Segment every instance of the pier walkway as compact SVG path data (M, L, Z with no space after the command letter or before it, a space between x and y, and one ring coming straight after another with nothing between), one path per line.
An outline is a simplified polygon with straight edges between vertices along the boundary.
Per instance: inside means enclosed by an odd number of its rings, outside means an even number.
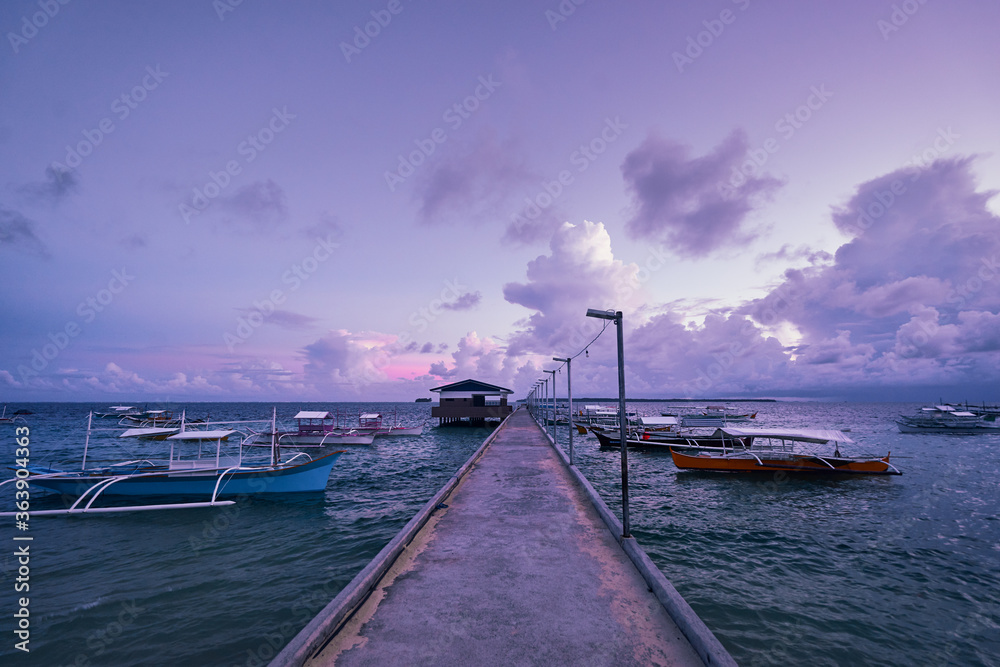
M408 525L412 535L398 536L395 550L391 543L339 596L276 657L272 665L553 665L715 665L736 664L667 582L668 592L651 582L623 549L621 537L613 533L592 500L593 489L573 472L525 408L513 413L424 512ZM663 595L676 597L664 606Z

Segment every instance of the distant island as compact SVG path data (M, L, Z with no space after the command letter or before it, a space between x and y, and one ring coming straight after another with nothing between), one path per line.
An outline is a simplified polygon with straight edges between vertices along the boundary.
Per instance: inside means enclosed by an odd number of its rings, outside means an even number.
M419 398L415 399L415 402L419 403L424 402L431 402L432 398L428 398L424 397L426 398Z

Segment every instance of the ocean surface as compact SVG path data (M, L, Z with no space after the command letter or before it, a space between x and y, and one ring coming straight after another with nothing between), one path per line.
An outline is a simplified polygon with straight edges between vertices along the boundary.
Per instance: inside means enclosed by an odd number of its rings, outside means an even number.
M892 419L919 404L779 402L729 404L739 411L758 412L756 425L850 429L853 453L891 454L902 476L820 480L678 472L667 454L629 451L631 526L640 544L741 665L1000 665L1000 436L900 435ZM440 428L429 418L430 404L296 404L276 404L279 421L301 410L397 412L402 424L427 423L423 435L376 439L372 446L347 446L323 493L246 500L231 507L77 517L31 517L28 532L16 530L13 518L0 518L0 580L0 665L263 665L351 580L483 442L489 429ZM15 426L29 426L32 464L80 464L89 410L106 410L107 404L10 404L33 412L24 424L0 425L0 458L5 469L15 464ZM620 517L619 452L599 449L595 437L575 435L577 464ZM165 407L212 419L269 418L272 404L202 403ZM158 446L93 435L87 462L133 459ZM15 536L30 535L30 593L16 593ZM22 595L30 598L30 654L16 650L12 616ZM643 415L690 409L690 405L630 403ZM31 508L61 507L60 498L33 492ZM4 508L11 509L14 489L0 488ZM557 439L565 446L568 430L560 425Z

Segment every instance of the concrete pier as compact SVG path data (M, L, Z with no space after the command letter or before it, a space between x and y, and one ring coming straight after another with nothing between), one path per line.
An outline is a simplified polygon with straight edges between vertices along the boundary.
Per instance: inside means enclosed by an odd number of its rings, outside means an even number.
M734 665L732 658L631 539L621 540L621 529L587 482L567 462L525 409L514 412L442 491L353 582L277 656L272 665L385 665L396 664L474 665Z

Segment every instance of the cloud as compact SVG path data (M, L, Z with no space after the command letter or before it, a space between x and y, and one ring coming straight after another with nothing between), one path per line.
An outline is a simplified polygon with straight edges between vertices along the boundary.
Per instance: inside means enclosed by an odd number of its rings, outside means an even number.
M47 246L39 237L36 231L37 224L20 213L0 206L0 247L8 248L17 252L26 252L46 259L50 256Z
M45 180L39 183L30 183L19 188L22 192L33 198L51 201L58 201L77 189L78 183L77 171L73 170L60 169L50 165L45 171Z
M790 263L804 260L807 264L812 265L822 264L830 262L834 257L827 252L822 250L818 251L813 250L807 246L803 245L793 249L790 244L784 244L777 251L759 254L755 261L755 268L759 268L764 265L772 263Z
M264 324L273 324L287 330L303 330L313 328L321 321L317 318L290 311L277 309L264 316ZM255 308L242 308L237 310L245 316L255 313L261 314L259 310Z
M739 311L770 331L796 332L795 357L801 387L812 383L865 383L878 385L973 381L985 370L1000 366L1000 317L1000 219L987 206L994 192L980 191L971 170L974 158L938 160L922 169L901 169L861 184L847 203L833 209L832 220L851 239L837 250L832 263L785 271L783 281L766 297L746 304Z
M537 379L540 372L531 361L524 361L513 355L502 345L490 337L480 337L477 332L471 331L458 342L457 349L452 355L452 364L450 368L446 362L436 362L431 364L428 374L444 379L468 377L510 388L519 387L524 391Z
M260 228L268 228L273 227L285 221L288 216L287 199L283 189L273 180L269 179L265 181L258 181L241 187L231 196L219 199L224 208L253 223Z
M482 296L480 291L468 292L462 294L453 301L444 302L441 307L448 310L458 311L471 309L480 303Z
M512 191L528 182L530 174L518 158L519 151L513 141L500 142L493 132L481 133L472 144L441 155L422 179L418 180L416 195L419 203L420 218L424 223L454 221L481 221L493 216L508 199Z
M330 332L302 349L301 354L305 360L304 373L306 381L320 388L334 386L347 386L356 391L367 385L389 379L382 369L390 363L391 349L396 337L372 332L353 333L346 330L338 330Z
M509 302L535 311L525 322L525 327L513 335L509 344L510 354L517 355L527 353L552 354L561 350L577 350L601 328L594 319L584 319L587 308L607 308L628 309L640 303L639 266L614 259L610 237L603 224L586 221L580 225L564 223L550 239L550 254L537 257L528 263L526 283L507 283L503 289L504 298Z
M625 342L631 373L627 383L631 391L660 396L730 395L751 394L790 382L791 369L787 352L777 339L767 335L749 319L738 315L708 314L701 325L684 325L677 314L667 313L654 317L629 333Z
M748 177L740 171L749 147L745 134L741 131L735 131L710 154L693 158L689 147L651 135L641 145L626 156L622 169L627 188L632 197L632 216L626 224L626 230L634 238L659 242L681 254L704 256L718 249L742 245L755 238L756 233L745 228L746 218L759 202L769 197L782 183L771 176L754 174ZM742 182L735 188L730 182L734 174L741 175Z

